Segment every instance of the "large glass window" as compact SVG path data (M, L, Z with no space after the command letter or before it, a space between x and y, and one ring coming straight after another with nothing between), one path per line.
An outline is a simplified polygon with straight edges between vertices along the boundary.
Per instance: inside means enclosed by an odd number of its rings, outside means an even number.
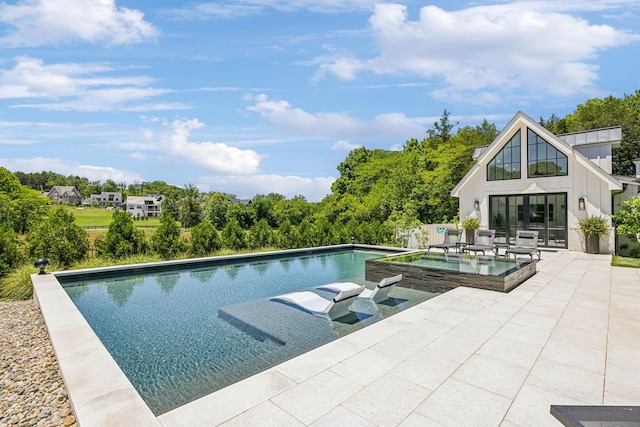
M538 230L539 246L566 248L567 222L566 193L553 193L549 194L508 195L498 196L490 196L489 201L490 216L489 221L489 228L496 230L496 242L514 244L516 235L518 230Z
M528 148L528 178L559 176L568 176L568 161L567 156L562 153L530 129L528 129L528 136L527 140Z
M490 181L516 179L521 178L521 135L519 130L502 149L487 165L487 180Z

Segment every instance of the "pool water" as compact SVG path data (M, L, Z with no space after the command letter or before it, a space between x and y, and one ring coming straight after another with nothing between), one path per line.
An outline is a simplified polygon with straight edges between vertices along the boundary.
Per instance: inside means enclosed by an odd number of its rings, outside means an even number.
M462 254L422 253L386 257L382 260L388 262L404 263L431 268L490 276L502 276L528 261L518 260L488 256Z
M97 335L154 413L158 415L280 363L288 359L432 297L432 293L396 287L398 297L386 305L357 302L353 319L333 322L269 300L272 296L337 281L356 281L364 284L364 260L380 257L378 252L345 251L238 264L95 280L83 277L81 282L65 280L64 288Z

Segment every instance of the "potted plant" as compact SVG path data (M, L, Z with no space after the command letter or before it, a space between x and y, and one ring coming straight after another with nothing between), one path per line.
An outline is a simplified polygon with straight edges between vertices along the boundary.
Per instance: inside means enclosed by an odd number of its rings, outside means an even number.
M600 236L609 234L609 225L607 220L605 217L592 215L578 220L578 228L585 238L585 252L595 254L599 253L599 244Z
M465 229L465 242L468 244L474 244L475 238L475 231L480 228L480 221L477 217L467 216L462 222L462 228Z

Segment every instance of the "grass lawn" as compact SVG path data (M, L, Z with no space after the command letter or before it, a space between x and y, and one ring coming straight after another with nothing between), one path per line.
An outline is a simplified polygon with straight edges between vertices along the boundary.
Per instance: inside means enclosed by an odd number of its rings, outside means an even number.
M640 268L640 258L633 258L627 257L613 256L612 259L611 265L614 266L627 267L636 268Z
M102 208L85 207L79 208L67 206L62 206L73 214L76 223L83 228L103 228L107 229L111 223L114 210L109 210ZM134 221L135 225L140 228L157 228L160 224L159 218L151 218L151 219L140 221Z

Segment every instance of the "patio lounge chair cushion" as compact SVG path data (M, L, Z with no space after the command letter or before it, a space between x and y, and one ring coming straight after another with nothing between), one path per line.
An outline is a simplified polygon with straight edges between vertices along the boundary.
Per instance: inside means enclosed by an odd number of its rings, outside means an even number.
M289 304L315 315L328 318L332 320L342 317L350 313L349 307L355 299L366 287L358 285L338 292L330 301L324 298L314 292L308 291L293 292L270 298L270 300Z
M364 289L358 296L358 298L366 299L370 299L377 303L385 300L389 298L389 294L395 284L402 280L403 277L401 273L400 275L384 278L378 283L374 289ZM326 290L335 292L339 292L351 289L360 285L350 282L339 282L316 287L315 289L322 290Z
M431 248L439 248L444 250L444 252L448 252L450 248L458 248L461 240L462 233L462 229L451 229L447 228L445 232L444 239L443 243L429 245L427 251L429 252Z

